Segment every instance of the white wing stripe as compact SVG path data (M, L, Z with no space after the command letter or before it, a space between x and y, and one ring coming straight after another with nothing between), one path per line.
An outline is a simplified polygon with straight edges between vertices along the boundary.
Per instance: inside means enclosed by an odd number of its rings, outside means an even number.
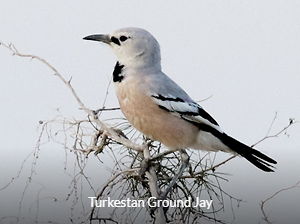
M156 104L162 109L166 110L172 113L177 116L193 123L203 123L208 125L223 133L223 132L216 121L204 110L201 106L194 102L187 102L182 99L181 100L178 96L177 98L170 96L166 97L159 94L157 95L153 95L151 96Z

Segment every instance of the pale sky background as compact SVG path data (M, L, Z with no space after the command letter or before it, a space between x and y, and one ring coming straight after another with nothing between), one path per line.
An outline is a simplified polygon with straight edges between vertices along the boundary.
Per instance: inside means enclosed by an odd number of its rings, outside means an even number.
M151 1L25 1L16 1L2 0L0 18L0 41L6 44L13 43L20 52L37 55L48 61L68 80L71 76L73 86L87 107L94 109L101 107L115 62L115 57L107 46L93 42L82 41L83 36L100 33L110 33L119 28L132 26L146 29L156 37L161 46L163 71L185 89L194 100L201 100L213 96L201 104L218 122L228 134L250 145L256 142L265 136L276 112L278 112L271 134L275 134L288 124L290 118L300 119L300 1L245 1ZM8 50L0 45L0 99L2 104L0 113L1 141L0 189L17 174L22 162L34 149L39 135L38 120L52 120L57 114L57 107L65 117L82 119L86 117L67 88L46 66L37 61L12 56ZM229 205L217 216L229 223L264 223L259 203L280 189L291 186L300 180L300 125L295 123L284 135L267 140L257 146L259 150L278 161L276 173L264 173L242 158L237 158L221 167L219 171L230 174L222 186L229 194L246 201L235 209L234 219ZM21 215L28 216L28 210L37 197L37 191L44 187L42 194L65 198L71 179L63 171L66 155L61 145L52 142L41 147L33 183L29 186L27 195L24 199ZM293 223L300 218L300 188L284 192L274 198L266 207L270 220L279 223ZM17 215L20 198L30 172L32 156L30 156L24 166L21 176L8 187L0 192L0 217ZM70 212L63 212L64 203L54 208L52 202L45 200L40 208L40 218L51 219L60 216L68 224ZM108 163L100 164L97 159L91 155L86 173L101 184L107 179L103 171L113 165ZM117 107L118 103L116 99L113 86L110 87L107 106ZM67 173L72 173L73 158L74 154L68 153L69 160ZM1 223L10 223L11 219L3 219ZM228 158L220 152L217 157ZM116 113L105 116L115 117ZM89 203L87 198L83 203Z

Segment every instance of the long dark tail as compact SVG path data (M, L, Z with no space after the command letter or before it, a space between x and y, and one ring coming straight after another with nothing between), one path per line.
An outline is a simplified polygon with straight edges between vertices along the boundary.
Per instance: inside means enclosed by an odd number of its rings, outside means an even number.
M274 172L274 170L270 168L275 168L275 167L268 163L276 164L277 162L269 157L260 152L255 149L248 146L229 136L223 132L223 133L208 125L207 124L191 122L192 121L186 120L196 125L203 131L209 132L220 140L224 144L232 150L239 154L245 158L254 165L262 170L266 172Z
M266 172L275 172L270 167L274 168L275 167L268 163L276 164L277 162L276 161L267 156L253 148L250 147L240 142L224 133L223 133L218 136L223 143L231 149L245 158L254 165L262 170Z

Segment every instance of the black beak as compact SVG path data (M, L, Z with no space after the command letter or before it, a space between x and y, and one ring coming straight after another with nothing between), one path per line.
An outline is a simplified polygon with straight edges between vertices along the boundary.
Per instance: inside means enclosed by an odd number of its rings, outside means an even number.
M83 38L85 40L89 40L102 42L108 44L110 44L112 41L109 36L110 35L97 34L95 35L90 35Z

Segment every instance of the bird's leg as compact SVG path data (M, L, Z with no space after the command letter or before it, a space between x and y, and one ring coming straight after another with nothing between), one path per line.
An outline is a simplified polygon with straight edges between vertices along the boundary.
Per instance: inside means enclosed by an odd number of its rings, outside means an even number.
M180 153L182 163L180 167L174 177L173 177L166 190L161 194L160 199L165 200L168 194L172 189L174 185L179 178L182 174L186 167L188 166L189 162L189 157L186 151L186 150L183 149L179 151Z

